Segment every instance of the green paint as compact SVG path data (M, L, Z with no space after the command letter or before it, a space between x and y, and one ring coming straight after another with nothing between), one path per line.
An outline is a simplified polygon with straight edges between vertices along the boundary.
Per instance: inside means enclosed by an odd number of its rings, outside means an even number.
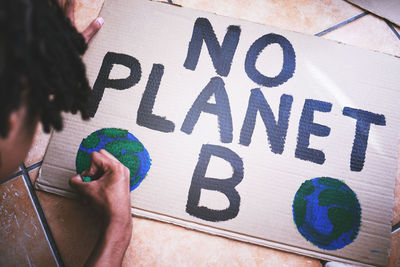
M116 140L111 142L110 142L105 146L106 150L116 157L118 157L122 152L124 150L128 152L135 153L142 151L143 151L144 147L141 143L128 140Z
M139 158L135 155L131 153L125 153L125 154L118 156L117 155L117 159L129 169L130 173L130 177L133 177L137 171L140 162Z
M76 160L77 172L79 174L86 170L90 167L90 156L88 153L81 150L79 150L77 154Z
M344 208L340 207L333 207L328 210L328 216L333 226L332 232L331 232L330 237L333 241L334 240L338 238L344 233L350 231L354 224L356 219L354 213Z
M83 176L83 182L91 182L91 177L87 176Z
M90 149L94 148L99 144L100 140L100 138L96 135L90 135L82 141L81 145L83 148Z
M350 238L352 240L354 240L358 234L358 231L354 231L356 232L353 232Z
M298 191L299 196L300 196L304 197L312 194L315 190L315 188L311 180L306 180L308 181L303 182L299 190Z
M338 205L343 206L352 207L356 206L358 201L357 200L356 196L351 192L347 191L340 191L336 189L333 189L329 188L324 190L319 194L319 203L321 206Z
M335 188L338 189L342 186L343 186L343 182L342 182L339 180L327 177L323 177L319 179L320 184L325 185L329 187Z
M297 227L298 227L302 226L305 220L306 214L307 203L306 202L302 197L296 196L293 204L293 208L295 216L294 217L295 223Z
M304 198L305 197L312 194L315 190L315 188L311 180L306 180L308 181L303 182L298 191L296 195L295 199L293 203L293 209L295 216L294 215L295 220L295 224L299 227L304 223L306 215L307 204Z
M106 136L112 138L112 139L126 137L128 133L128 131L126 130L115 128L105 128L100 132Z

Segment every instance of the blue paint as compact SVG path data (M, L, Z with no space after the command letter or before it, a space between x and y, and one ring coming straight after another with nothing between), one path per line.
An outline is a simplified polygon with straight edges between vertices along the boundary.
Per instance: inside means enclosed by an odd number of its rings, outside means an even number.
M154 107L156 96L158 92L161 80L164 73L164 66L160 64L154 64L151 72L144 92L137 112L137 123L138 125L146 127L150 129L168 133L174 131L175 125L172 121L168 120L164 117L158 116L152 113Z
M275 34L271 33L263 36L256 40L250 47L247 53L245 61L245 70L249 78L259 85L267 87L275 87L280 85L284 83L290 79L293 75L295 70L296 62L295 52L291 43L285 37ZM281 72L277 76L273 77L268 77L259 72L256 68L256 63L257 59L260 54L267 46L275 43L280 45L282 49L283 53L283 64Z
M370 128L371 124L382 126L386 126L385 116L380 114L376 114L367 111L345 107L343 110L343 115L353 118L357 120L356 125L355 139L354 140L351 155L350 167L351 171L355 171L360 172L363 168L365 160L365 156L367 147Z
M314 111L326 112L330 112L332 105L331 103L310 99L306 99L303 109L299 124L298 139L297 145L295 153L295 157L304 160L313 162L319 164L323 164L325 161L325 155L322 151L315 149L309 147L311 134L322 137L327 137L330 133L330 128L326 126L318 124L313 122L314 118Z
M305 239L322 249L330 250L334 250L342 248L353 242L357 237L361 223L361 207L356 195L344 182L336 179L325 177L317 178L304 182L297 192L293 202L293 217L298 230ZM341 210L342 214L334 213L332 209ZM330 191L330 194L325 194Z
M207 47L210 56L217 74L225 77L229 74L233 58L238 44L241 31L239 26L234 26L232 25L228 27L227 31L221 46L219 43L211 24L207 18L198 18L194 25L191 41L189 43L188 51L186 59L184 63L184 68L191 70L195 70L198 62L203 42L204 41Z
M136 173L130 173L130 180L131 182L130 187L130 191L131 191L138 187L143 180L146 176L149 170L151 165L151 161L150 156L147 150L143 146L143 150L134 154L136 156L139 158L140 163ZM93 148L86 148L80 145L79 150L86 152L90 155L92 152L99 151L102 149L106 149L106 145L111 142L116 141L120 141L127 140L141 143L139 139L137 139L134 135L127 131L127 135L122 137L115 137L111 138L101 132L102 129L91 134L97 134L101 141ZM121 154L130 153L132 152L122 149L120 150ZM136 180L139 176L141 180L134 184L132 182Z
M201 113L204 112L212 114L217 115L221 142L226 143L232 142L233 135L232 131L233 131L231 111L228 96L226 92L224 83L221 77L213 77L207 85L202 91L197 98L188 112L182 125L181 131L191 135L193 129L199 118ZM215 97L215 104L207 103L213 94Z
M236 153L229 149L221 146L204 144L201 149L198 162L195 168L190 186L186 208L186 212L191 215L201 219L214 222L225 221L235 218L239 212L240 204L240 196L235 187L242 181L244 173L242 160ZM225 195L229 201L229 207L222 210L216 210L203 206L199 206L199 203L201 195L201 190L209 190L216 191ZM220 177L216 178L205 177L208 165L211 159L211 156L218 157L227 161L232 166L233 172L232 177L224 179Z
M246 114L241 131L239 144L249 146L254 129L255 126L257 113L259 112L266 128L266 131L272 152L278 154L282 154L284 148L288 127L290 112L293 100L292 96L283 94L280 99L279 114L277 123L271 108L259 88L251 90L251 93Z

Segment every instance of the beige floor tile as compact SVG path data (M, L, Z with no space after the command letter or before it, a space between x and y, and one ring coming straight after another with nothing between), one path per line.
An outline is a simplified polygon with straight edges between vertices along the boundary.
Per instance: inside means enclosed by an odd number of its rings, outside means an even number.
M400 41L385 22L379 18L371 14L364 17L338 29L323 36L325 38L360 47L368 49L382 52L400 57Z
M103 5L104 1L105 0L79 0L75 1L75 25L78 30L79 31L83 31L98 15Z
M173 2L180 5L231 17L243 19L254 22L270 25L289 30L310 34L315 34L363 12L364 11L344 1L323 0L323 1L304 0L292 1L276 1L254 0L241 0L221 1L199 0L174 0Z
M29 172L29 177L30 177L33 184L34 184L39 174L40 170L41 167L38 167L30 171Z
M22 177L21 176L0 185L0 266L56 266L56 262L53 255L49 244L46 238L42 227Z
M249 244L191 230L169 224L151 220L133 217L133 229L132 240L124 259L123 266L321 266L321 263L317 260L306 257Z

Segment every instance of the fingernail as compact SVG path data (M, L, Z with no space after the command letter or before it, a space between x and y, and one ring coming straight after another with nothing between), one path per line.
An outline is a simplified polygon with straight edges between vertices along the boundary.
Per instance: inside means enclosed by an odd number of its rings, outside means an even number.
M100 26L104 24L104 19L102 17L98 17L96 20L100 25Z

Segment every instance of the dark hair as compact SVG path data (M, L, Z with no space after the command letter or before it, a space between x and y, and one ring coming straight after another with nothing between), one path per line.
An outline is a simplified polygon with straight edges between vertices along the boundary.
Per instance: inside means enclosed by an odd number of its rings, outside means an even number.
M61 130L63 126L61 112L77 113L79 110L84 120L88 118L88 101L92 91L86 77L85 67L82 61L81 56L87 48L84 39L76 30L69 19L65 17L62 10L56 0L1 0L0 5L0 116L0 136L4 137L8 136L8 120L11 113L26 103L29 118L33 120L37 118L42 122L45 132L49 132L51 128Z

